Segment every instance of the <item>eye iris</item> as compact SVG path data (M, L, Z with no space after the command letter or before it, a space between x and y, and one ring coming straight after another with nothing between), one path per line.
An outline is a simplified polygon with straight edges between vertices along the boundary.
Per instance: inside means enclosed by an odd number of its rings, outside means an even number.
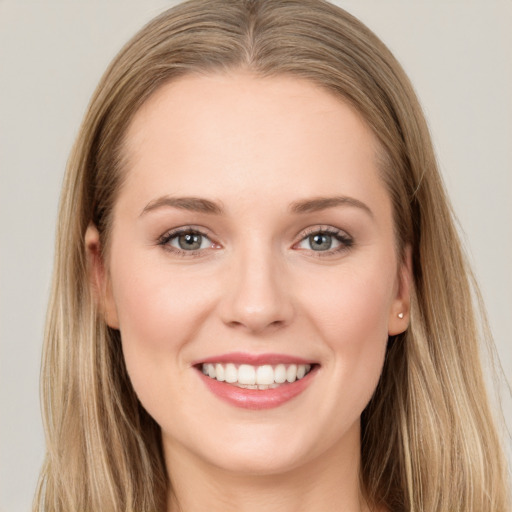
M312 249L321 251L330 249L332 244L332 235L317 233L309 237L309 242Z
M186 250L195 250L201 248L202 237L200 234L192 233L187 233L179 236L178 241L180 248Z

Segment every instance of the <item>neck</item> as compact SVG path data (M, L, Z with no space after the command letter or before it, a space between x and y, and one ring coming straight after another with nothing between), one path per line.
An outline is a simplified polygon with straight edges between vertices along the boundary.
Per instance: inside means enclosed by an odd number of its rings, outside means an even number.
M197 512L205 510L212 512L259 512L263 509L267 512L307 512L319 510L323 512L369 512L361 491L359 477L360 459L359 428L352 433L352 438L338 447L333 447L326 453L301 465L274 474L261 474L234 472L213 465L199 458L181 446L164 440L165 453L168 472L171 477L171 492L168 499L168 512Z

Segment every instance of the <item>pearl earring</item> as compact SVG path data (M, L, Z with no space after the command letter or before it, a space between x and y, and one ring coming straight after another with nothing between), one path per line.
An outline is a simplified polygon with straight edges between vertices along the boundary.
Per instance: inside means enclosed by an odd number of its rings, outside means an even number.
M404 314L405 313L401 312L399 313L398 314L398 318L403 319L404 315Z

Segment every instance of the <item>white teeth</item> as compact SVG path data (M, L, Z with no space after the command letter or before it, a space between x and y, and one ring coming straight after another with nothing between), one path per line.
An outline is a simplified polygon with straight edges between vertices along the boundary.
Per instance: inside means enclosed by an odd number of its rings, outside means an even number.
M274 371L271 365L267 365L257 367L256 376L256 381L258 385L269 385L274 383Z
M287 368L286 376L286 380L291 383L292 382L294 382L297 378L297 365L293 364Z
M238 379L238 371L235 365L230 363L225 366L225 381L228 383L236 383Z
M286 380L286 369L285 365L281 364L278 364L274 371L274 379L276 383L281 384L285 382Z
M311 364L301 365L292 364L287 366L283 364L279 364L274 367L270 365L255 366L244 364L237 366L232 363L225 364L219 363L214 364L208 363L204 363L201 368L203 373L208 376L219 381L237 385L239 387L250 389L265 389L274 388L286 382L291 383L303 378L311 369Z
M256 374L255 367L248 365L241 365L238 369L238 384L256 385Z
M215 369L216 375L216 379L221 382L225 380L225 374L224 367L220 364L216 364Z

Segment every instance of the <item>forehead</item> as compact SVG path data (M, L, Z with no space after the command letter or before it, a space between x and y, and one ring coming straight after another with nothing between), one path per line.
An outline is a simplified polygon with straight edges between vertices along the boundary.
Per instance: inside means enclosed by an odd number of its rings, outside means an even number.
M385 192L379 176L376 156L378 149L376 138L358 113L346 103L320 87L306 80L288 76L261 78L245 72L185 76L160 88L137 112L128 129L125 141L127 168L126 185L134 187L142 202L163 194L198 195L225 200L249 193L254 197L264 197L268 201L292 201L300 196L343 194L364 197L374 194L381 196Z

